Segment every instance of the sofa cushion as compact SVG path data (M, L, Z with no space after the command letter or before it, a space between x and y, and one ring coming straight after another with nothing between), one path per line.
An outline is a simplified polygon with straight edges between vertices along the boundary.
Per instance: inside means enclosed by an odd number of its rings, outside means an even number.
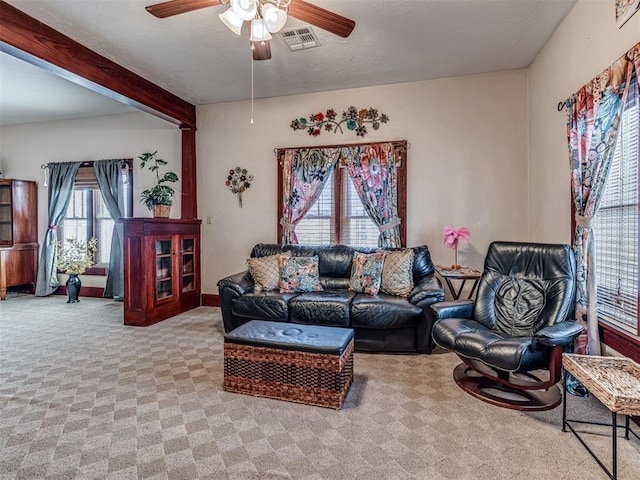
M342 291L328 291L301 293L289 301L289 317L291 322L296 323L349 327L350 323L349 306L356 293L346 290Z
M421 308L412 304L405 298L382 293L374 297L362 294L357 294L351 303L350 311L351 313L351 326L354 328L368 328L375 329L398 328L412 327L416 325L420 319L423 312Z
M415 247L413 247L414 253L414 264L413 268L414 282L417 283L424 278L433 275L435 272L435 268L431 259L429 250L426 245Z
M288 309L288 302L298 294L295 293L262 292L260 293L247 293L234 299L232 303L232 313L237 316L247 318L269 320L285 321L289 318Z
M321 276L320 280L324 290L349 290L349 278L335 277L325 277Z
M392 251L387 253L385 257L382 273L381 285L380 290L385 293L405 297L409 296L414 286L413 277L413 267L415 255L413 249L404 249L399 251Z
M248 258L246 261L249 271L255 282L255 291L271 291L279 289L279 284L280 278L278 257L280 255L271 255L269 256L254 258Z
M546 349L534 349L535 338L530 336L519 337L503 335L496 331L488 328L475 320L467 319L450 318L445 320L436 322L433 329L433 337L437 344L449 350L453 350L460 355L474 359L479 359L487 365L506 371L525 371L538 368L544 368L548 363L548 353Z
M319 257L319 270L321 276L349 278L351 273L354 250L352 247L341 245L332 245L327 247L317 248L316 253Z
M369 254L365 254L356 252L353 256L353 261L349 285L349 289L359 293L365 293L372 296L378 293L380 286L385 255L385 252L377 252Z
M275 255L281 253L286 250L289 250L289 248L284 249L282 245L278 244L273 244L259 243L254 246L251 252L250 257L255 258L268 256Z
M280 283L280 293L322 291L319 277L318 264L318 256L309 257L281 256L278 258L280 274Z

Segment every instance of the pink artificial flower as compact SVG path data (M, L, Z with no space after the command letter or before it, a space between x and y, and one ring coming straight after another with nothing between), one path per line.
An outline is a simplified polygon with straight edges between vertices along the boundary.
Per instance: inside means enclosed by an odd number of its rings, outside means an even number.
M470 230L466 227L461 227L457 229L452 225L449 226L445 226L443 232L443 242L446 247L453 249L457 247L459 240L470 240Z

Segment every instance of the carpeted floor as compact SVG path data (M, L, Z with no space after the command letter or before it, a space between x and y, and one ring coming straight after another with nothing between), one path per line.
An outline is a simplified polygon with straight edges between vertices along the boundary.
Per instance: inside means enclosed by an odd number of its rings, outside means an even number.
M457 362L453 354L415 355L355 354L355 380L344 409L339 411L229 393L222 391L222 329L219 309L203 307L144 329L122 326L122 303L84 297L79 304L67 304L62 296L42 298L22 294L0 303L0 479L306 479L310 480L395 479L605 479L605 475L573 435L560 432L561 408L534 416L490 406L465 394L454 383L450 374ZM640 441L619 439L619 478L640 479ZM609 422L609 412L594 399L569 398L571 412ZM611 462L609 428L586 437L607 463Z

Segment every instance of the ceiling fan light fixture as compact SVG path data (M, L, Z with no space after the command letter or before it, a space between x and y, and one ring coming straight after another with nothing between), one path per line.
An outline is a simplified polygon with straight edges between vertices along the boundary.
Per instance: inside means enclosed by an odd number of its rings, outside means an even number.
M268 30L264 19L253 19L251 22L251 32L250 41L255 42L260 42L272 39L272 37Z
M257 10L257 0L231 0L230 3L231 7L230 7L234 14L235 14L241 19L245 21L251 20L256 16Z
M231 7L223 13L219 15L220 20L233 32L238 35L240 35L242 26L245 22L239 16L235 14Z
M284 26L287 20L287 15L285 11L279 8L275 5L271 3L264 3L261 8L261 13L266 25L267 30L272 33L279 32Z

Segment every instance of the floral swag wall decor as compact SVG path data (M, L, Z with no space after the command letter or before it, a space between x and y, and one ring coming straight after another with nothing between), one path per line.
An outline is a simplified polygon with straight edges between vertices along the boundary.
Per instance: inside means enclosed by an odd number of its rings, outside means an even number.
M253 174L249 174L247 169L238 166L230 170L225 184L233 194L237 194L240 208L242 208L242 195L245 190L249 189L254 178Z
M311 115L307 118L299 118L292 121L290 126L294 130L302 130L306 129L308 134L312 136L318 136L323 130L329 132L338 133L336 132L344 133L343 124L345 124L348 130L355 131L357 136L363 137L368 133L366 124L370 124L374 130L378 130L381 123L388 123L389 117L383 113L379 113L378 109L370 108L366 109L358 109L354 106L350 106L349 109L342 111L341 118L338 122L336 110L330 108L324 112L319 112Z

